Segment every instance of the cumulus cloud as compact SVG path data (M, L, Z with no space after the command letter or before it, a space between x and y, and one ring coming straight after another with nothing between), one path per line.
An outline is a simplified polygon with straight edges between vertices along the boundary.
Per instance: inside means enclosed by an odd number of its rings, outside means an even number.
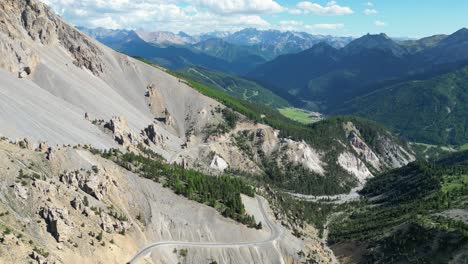
M366 2L365 4L366 6L370 6L371 7L375 5L371 2Z
M366 15L369 15L378 14L378 11L375 9L366 9L362 12Z
M307 25L306 28L310 30L335 30L344 28L344 24L339 23L335 24L328 24L324 23L326 24L321 24Z
M344 6L340 6L336 1L332 1L328 2L325 6L323 6L319 4L307 1L297 3L297 7L302 9L304 13L310 13L318 15L341 15L354 14L353 10L349 7Z
M276 2L272 0L193 0L194 3L200 6L208 9L216 13L225 14L254 14L269 13L280 12L284 10L282 6Z
M374 24L377 26L382 27L387 25L387 23L379 20L374 21Z
M309 25L311 24L305 24L304 22L296 20L285 20L279 22L279 28L282 30L301 31L305 31L314 32L324 30L335 30L344 28L344 24L339 23L333 24L327 24L323 23L315 24Z
M210 7L210 0L82 0L78 1L68 0L41 0L53 8L55 12L62 16L71 24L94 28L95 27L104 27L114 29L142 29L152 31L186 31L192 33L199 33L214 30L236 30L248 27L267 28L271 25L258 14L262 12L275 12L281 8L275 1L255 0L251 1L245 0L235 0L231 1L223 0L213 1ZM222 8L223 3L227 5L228 1L234 5L226 6L226 12L216 12L217 7Z

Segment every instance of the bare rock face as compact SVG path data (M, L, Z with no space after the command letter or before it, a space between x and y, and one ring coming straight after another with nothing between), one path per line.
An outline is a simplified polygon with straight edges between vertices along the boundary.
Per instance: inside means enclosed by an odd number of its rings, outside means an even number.
M372 148L364 140L360 132L352 122L346 122L343 126L348 140L354 151L377 171L382 171L388 168L392 169L403 166L415 160L415 156L396 142L389 133L383 133L378 136L377 145Z
M114 136L114 140L119 144L127 147L132 145L135 146L141 143L142 143L142 139L136 134L135 134L129 130L128 124L125 118L123 117L113 117L109 122L104 125L104 127L108 128L113 134Z
M149 97L156 97L157 95L157 88L155 84L153 83L151 84L147 87L147 91L146 96Z
M85 173L82 171L74 171L70 172L66 172L60 176L60 181L64 183L70 187L72 186L77 187L84 191L86 193L92 196L98 200L102 200L106 193L107 193L108 189L111 184L108 178L105 174L100 171L96 173L89 172Z
M0 47L0 67L8 70L13 73L17 73L19 78L23 78L33 73L35 68L39 63L39 58L36 52L26 46L30 43L34 43L45 46L56 45L61 45L74 57L76 66L85 68L89 70L95 75L99 75L104 72L103 63L101 58L102 53L98 47L85 35L77 31L71 26L64 22L57 16L44 4L38 1L30 1L5 0L0 3Z
M157 127L153 124L150 125L144 129L143 134L147 139L147 141L149 141L156 145L164 145L164 136L157 132L156 128ZM147 143L148 146L149 144L149 142L145 142Z
M76 210L80 210L84 209L85 206L84 205L80 197L75 197L70 203L72 207Z
M62 242L67 241L74 227L74 223L69 219L69 214L67 209L65 208L42 207L39 212L39 215L45 220L47 224L47 228L48 232L52 234L57 241L58 242Z
M129 228L129 224L125 221L121 221L113 218L107 214L103 213L100 218L100 226L105 232L110 233L118 232L119 233L125 233Z
M324 165L318 152L303 141L302 142L298 142L290 140L285 140L281 149L281 153L283 153L283 160L287 160L292 163L296 165L301 165L313 172L323 175L325 174L325 170L323 165Z
M14 187L14 192L16 197L20 198L25 200L28 199L28 189L25 187L18 184L14 184L13 189Z
M367 167L365 163L351 153L346 151L340 154L337 162L340 166L351 174L355 176L361 183L365 183L365 181L369 178L373 176L372 174Z
M210 168L215 169L221 171L223 171L229 167L229 166L225 160L221 157L219 155L215 155L210 165Z

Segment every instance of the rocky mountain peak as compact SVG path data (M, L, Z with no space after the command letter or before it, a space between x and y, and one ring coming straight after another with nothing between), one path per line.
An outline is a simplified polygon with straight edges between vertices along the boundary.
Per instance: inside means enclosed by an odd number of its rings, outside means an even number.
M1 48L7 56L0 60L0 67L4 68L13 73L18 72L20 77L24 76L24 71L28 76L34 71L35 67L39 62L39 58L35 51L30 49L28 43L35 43L44 46L48 46L59 45L68 50L71 55L75 59L73 63L77 66L85 68L91 71L94 75L99 75L104 71L99 48L95 45L91 39L63 21L56 15L44 4L35 0L21 1L7 0L0 3L0 39L4 44Z
M355 54L360 53L367 50L381 50L393 52L392 53L397 56L401 56L405 54L405 50L387 35L383 33L379 34L368 34L361 37L351 42L343 49L347 54L351 55Z

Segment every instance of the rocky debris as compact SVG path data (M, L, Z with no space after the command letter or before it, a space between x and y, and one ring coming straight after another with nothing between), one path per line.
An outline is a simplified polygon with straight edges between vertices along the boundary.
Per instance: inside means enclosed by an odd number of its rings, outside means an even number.
M142 133L145 138L145 142L148 146L150 141L151 142L156 145L164 145L164 136L157 132L156 127L153 123L146 128L144 129Z
M114 140L119 144L126 147L131 146L136 146L140 144L143 140L137 135L130 131L128 124L125 118L123 117L113 117L109 122L104 125L104 127L108 129L112 132L114 136Z
M89 207L84 207L84 208L82 212L83 215L87 217L93 215L94 215L94 212L92 210L91 211Z
M73 186L79 188L86 193L92 196L98 200L102 200L102 199L107 192L110 184L109 177L101 171L94 173L90 171L87 174L82 171L72 171L70 172L66 172L60 175L60 181L65 184L69 187Z
M19 71L18 76L20 78L25 78L31 74L32 72L31 68L27 66L26 67L22 67Z
M29 256L38 264L57 264L62 263L60 262L54 258L50 256L46 257L42 255L34 250L33 250L31 254Z
M74 64L79 67L83 67L89 70L95 75L99 75L104 72L102 57L102 51L91 40L91 39L64 22L57 16L44 4L38 1L27 1L5 0L0 2L0 22L0 31L7 34L5 37L1 37L0 54L7 54L6 58L0 59L0 67L8 69L11 72L18 72L18 76L23 77L31 74L39 62L38 56L33 52L27 48L25 43L32 42L41 45L62 45L75 59Z
M69 219L69 214L67 208L59 208L51 207L45 206L47 207L41 207L39 214L45 221L47 225L47 231L53 235L57 242L63 242L67 240L71 234L74 227L74 223Z
M46 159L48 160L52 160L54 156L54 149L51 147L45 142L40 142L37 148L36 147L36 151L41 152L45 154L46 154Z
M337 163L344 169L354 176L358 179L360 183L365 183L366 179L373 177L372 173L370 172L365 163L355 156L349 152L345 151L339 155Z
M33 150L34 148L32 142L30 142L28 138L22 138L24 139L17 140L17 145L22 148L24 149Z
M11 234L3 234L1 241L2 241L2 244L7 245L16 245L21 242L20 241L13 233L9 233Z
M27 188L23 186L18 184L14 184L13 188L14 190L15 196L21 198L25 200L28 199L28 190Z
M111 130L114 135L114 139L120 144L123 145L125 142L125 137L127 137L130 131L129 132L128 124L125 118L123 117L112 117L112 119L107 123L106 123L105 127Z
M101 200L105 194L106 194L108 185L109 185L107 180L103 181L99 175L92 175L92 176L88 178L83 182L79 182L79 185L82 190L87 193L99 200Z
M360 138L356 133L355 131L351 131L353 132L349 133L348 138L349 142L356 148L360 149L365 150L367 146Z
M78 67L83 67L91 71L93 74L98 76L104 72L102 63L97 63L95 59L92 57L95 53L99 53L97 49L93 50L88 49L89 47L90 46L82 45L84 46L80 46L71 45L69 48L70 53L75 57L75 61L73 61L73 64Z
M32 186L36 188L45 195L50 196L55 196L57 189L53 187L52 186L51 184L45 181L40 180L36 180L32 182Z
M222 171L222 172L229 167L229 166L225 160L221 157L219 155L215 155L212 160L210 164L210 168L217 170Z
M40 142L37 148L36 147L36 151L44 153L48 152L50 149L49 145L45 142Z
M47 259L41 255L39 254L35 251L33 251L30 255L31 258L36 261L37 264L47 264L49 263Z
M175 124L175 120L172 115L171 115L168 113L167 112L165 119L164 124L168 126L174 126Z
M84 209L85 206L84 205L80 197L75 197L70 203L72 207L76 210L80 210Z
M102 213L100 219L100 226L105 232L110 233L116 232L119 233L125 233L129 228L127 221L122 221L115 219L114 219L110 216L108 214Z
M358 155L364 159L368 163L377 171L382 171L388 168L398 168L407 164L415 160L415 156L395 142L395 141L389 133L383 133L378 136L377 145L370 147L363 139L360 132L352 122L348 122L342 125L344 129L349 142Z
M153 97L157 96L157 88L155 84L153 83L149 85L148 84L147 89L146 96L149 97Z
M320 156L316 150L312 148L307 144L303 141L301 142L297 142L287 139L284 143L281 149L281 153L283 153L283 160L286 160L296 165L301 165L313 172L323 175L325 174L325 169L323 168L323 164L321 160Z
M355 130L354 131L350 131L347 137L351 145L355 151L369 163L377 170L379 171L384 169L385 168L382 164L379 158L372 150L364 141L360 136L359 131Z

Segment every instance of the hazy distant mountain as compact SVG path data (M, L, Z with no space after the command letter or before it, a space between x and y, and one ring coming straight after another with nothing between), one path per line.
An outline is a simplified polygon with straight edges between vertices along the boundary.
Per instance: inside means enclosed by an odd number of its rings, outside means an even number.
M233 44L251 46L258 46L260 50L270 53L272 57L284 54L299 52L310 48L320 42L325 42L336 48L341 48L348 44L353 39L350 37L339 37L316 35L312 35L304 32L269 30L260 30L252 28L248 28L234 33L224 38L225 41Z
M384 34L372 35L366 35L351 42L342 49L336 49L326 44L318 45L300 53L281 56L260 66L249 74L250 77L279 94L289 98L295 98L296 103L305 103L308 107L326 111L330 111L339 106L344 102L377 89L381 82L406 78L411 78L412 75L432 72L436 73L444 69L451 69L453 63L458 63L468 59L468 30L463 29L449 36L435 36L414 41L398 42L393 40Z
M191 44L197 42L197 39L185 33L181 32L179 34L175 34L171 32L162 31L152 32L148 32L139 30L134 32L136 32L140 38L147 42L155 44L164 45L182 45Z
M271 30L260 30L249 28L236 32L232 33L224 31L217 31L205 33L197 35L190 35L184 32L175 33L164 31L149 32L141 30L136 31L139 37L147 42L161 46L168 46L172 45L185 46L198 45L194 47L198 49L203 42L210 41L212 47L215 43L213 39L221 40L217 49L221 49L223 47L227 47L226 43L238 46L244 46L244 50L248 47L249 52L262 57L268 61L280 55L299 52L307 49L320 42L325 42L336 48L341 48L348 44L352 39L351 37L340 37L317 35L302 32ZM107 43L112 42L118 42L120 32L127 33L130 31L124 30L109 30L101 28L93 29L87 29L79 27L82 31L98 39L103 40Z

